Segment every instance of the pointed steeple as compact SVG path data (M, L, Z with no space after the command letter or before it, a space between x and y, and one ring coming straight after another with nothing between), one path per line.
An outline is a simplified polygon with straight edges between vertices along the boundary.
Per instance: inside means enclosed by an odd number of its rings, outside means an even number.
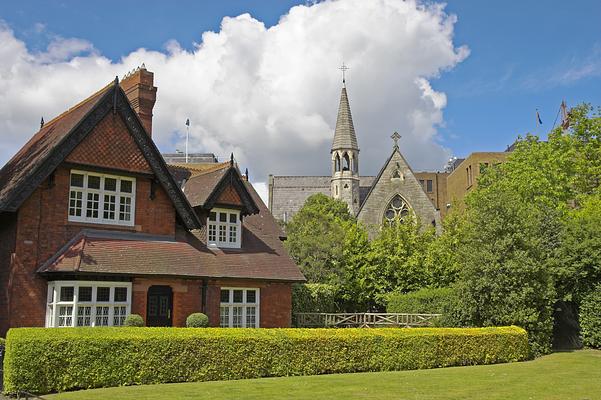
M348 98L346 88L346 86L343 86L340 99L334 138L331 151L342 149L349 150L359 150L355 132Z

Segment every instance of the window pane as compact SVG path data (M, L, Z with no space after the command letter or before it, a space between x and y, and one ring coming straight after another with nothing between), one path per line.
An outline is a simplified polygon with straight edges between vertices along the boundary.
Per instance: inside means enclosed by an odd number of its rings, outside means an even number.
M237 307L232 307L232 327L236 328L237 327L242 327L242 315L243 307L239 306L235 306Z
M61 306L59 307L58 308L58 325L59 327L72 326L72 318L73 306Z
M236 303L242 303L243 301L243 290L234 290L233 298L233 302Z
M123 192L128 193L132 193L132 181L126 180L121 180L120 185L120 191Z
M220 225L219 228L219 242L226 242L226 234L227 226L223 225Z
M225 290L221 290L221 296L220 296L222 304L223 303L229 303L229 295L230 291L226 289Z
M226 306L224 307L220 307L220 327L226 328L229 327L229 311L230 307Z
M115 178L110 178L106 177L104 181L104 190L109 191L116 191L116 187L117 181Z
M209 224L208 229L208 238L209 242L215 242L216 240L216 225L214 224Z
M210 212L209 216L209 220L212 221L216 221L216 213L214 212Z
M130 221L131 219L131 199L130 197L120 196L120 207L119 220L122 221Z
M99 301L106 302L110 301L110 288L108 287L98 287L97 290L97 296L96 301Z
M116 196L114 195L105 195L104 197L103 214L103 218L106 219L114 220L115 218L115 214Z
M79 191L72 190L70 191L69 208L69 215L72 216L78 216L78 217L82 215L82 195L83 193Z
M225 213L219 213L219 221L222 222L227 222L227 214Z
M77 326L90 326L91 324L91 306L79 306L77 309Z
M108 326L109 324L109 307L107 306L98 306L100 307L96 307L96 316L95 325L98 326Z
M98 176L90 176L89 174L88 179L88 188L93 189L100 189L100 182L101 178Z
M72 187L83 187L84 185L84 175L82 174L78 174L72 173L70 183Z
M89 218L98 218L99 200L99 194L97 193L88 193L87 197L86 212L86 217Z
M126 315L126 307L124 306L118 306L114 308L113 326L122 326L124 322Z
M79 287L78 292L78 301L81 302L91 302L92 300L92 287L87 286L85 287L81 286L83 287Z
M237 214L229 214L229 222L232 223L236 223L237 221Z
M60 301L73 301L74 293L74 287L72 286L62 286L60 290Z
M254 306L250 307L246 307L246 327L248 328L252 328L256 327L256 308L257 307Z
M247 290L246 297L246 302L249 303L256 303L256 291L254 290Z
M117 287L115 288L114 301L117 302L123 302L127 301L127 287Z
M431 180L427 180L427 192L432 192L433 190L433 181Z
M229 235L229 242L232 243L236 243L237 241L237 227L235 226L230 226Z

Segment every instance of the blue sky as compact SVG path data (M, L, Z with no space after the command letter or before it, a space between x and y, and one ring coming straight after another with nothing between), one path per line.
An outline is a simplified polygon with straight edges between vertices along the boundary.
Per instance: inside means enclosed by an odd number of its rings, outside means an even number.
M442 109L444 121L437 129L437 141L457 156L461 157L473 151L502 151L518 135L535 129L535 109L539 109L543 124L538 133L542 135L553 125L561 100L565 99L569 106L583 101L601 106L601 2L591 0L571 1L513 1L499 2L487 1L449 0L444 11L457 17L453 30L453 45L469 47L469 56L428 81L434 90L446 94L446 106ZM0 17L13 32L15 37L25 43L30 53L42 52L55 37L82 39L91 43L97 52L117 63L124 57L140 48L166 52L166 43L175 39L184 50L193 51L205 31L219 32L223 17L249 13L268 27L275 25L291 6L306 2L264 0L260 1L123 1L119 2L41 1L2 2ZM350 96L356 124L361 126L352 104L364 101L353 96L352 71L361 68L356 61L350 71ZM331 102L336 107L337 99Z

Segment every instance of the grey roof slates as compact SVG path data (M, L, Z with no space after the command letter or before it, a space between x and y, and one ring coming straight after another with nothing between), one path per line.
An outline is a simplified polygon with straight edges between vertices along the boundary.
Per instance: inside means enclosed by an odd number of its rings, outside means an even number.
M351 113L346 87L343 87L342 89L336 124L334 139L332 146L332 150L347 149L359 150Z

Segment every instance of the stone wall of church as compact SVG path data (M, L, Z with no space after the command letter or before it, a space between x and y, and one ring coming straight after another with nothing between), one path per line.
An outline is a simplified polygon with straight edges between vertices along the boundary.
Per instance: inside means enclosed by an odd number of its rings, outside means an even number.
M277 176L269 175L269 197L268 206L270 211L275 218L282 221L288 222L292 217L303 205L309 196L320 193L330 196L331 176Z
M440 214L434 207L430 199L426 194L419 182L399 152L395 151L383 171L379 180L375 183L371 192L359 212L358 219L369 227L371 231L375 231L383 221L384 213L389 203L396 194L400 194L409 205L424 227L429 227L435 225L439 233L441 228ZM394 172L398 171L398 177Z

